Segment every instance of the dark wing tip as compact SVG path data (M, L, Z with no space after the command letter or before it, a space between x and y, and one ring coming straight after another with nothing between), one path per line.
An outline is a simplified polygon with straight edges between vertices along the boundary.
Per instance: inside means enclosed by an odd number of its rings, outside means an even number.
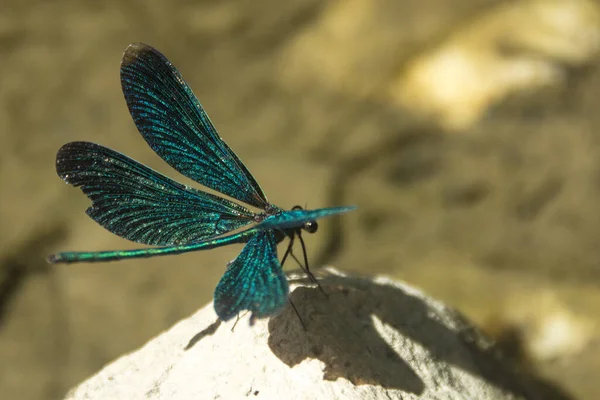
M126 67L131 64L135 62L139 56L145 53L150 52L157 52L154 48L146 44L140 42L136 42L129 45L124 51L121 63L121 68Z
M95 144L90 142L77 141L64 144L58 151L56 157L55 165L58 176L62 179L68 182L68 175L72 168L71 162L73 158L73 154L75 154L83 149L87 149L94 146Z
M63 145L58 151L56 157L55 165L56 171L58 175L61 179L65 180L65 167L66 161L72 152L74 147L76 147L77 142L70 142Z

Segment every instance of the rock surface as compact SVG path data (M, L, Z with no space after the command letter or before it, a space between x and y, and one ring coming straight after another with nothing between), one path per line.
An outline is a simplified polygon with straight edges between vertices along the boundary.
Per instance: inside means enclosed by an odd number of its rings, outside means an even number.
M260 320L250 327L247 315L236 322L221 323L217 322L212 303L149 342L144 347L113 362L69 393L66 399L233 399L251 397L266 399L471 399L539 399L502 363L491 344L456 312L410 287L385 278L367 279L345 276L334 269L326 269L319 280L328 296L294 278L291 297L307 327L306 332L290 306L280 316L267 320Z

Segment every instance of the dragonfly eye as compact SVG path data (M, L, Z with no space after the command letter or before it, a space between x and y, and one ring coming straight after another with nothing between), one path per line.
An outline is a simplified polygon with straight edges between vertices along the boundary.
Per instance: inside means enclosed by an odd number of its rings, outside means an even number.
M312 233L310 234L317 232L318 228L318 223L315 221L310 221L305 223L303 228L309 233Z

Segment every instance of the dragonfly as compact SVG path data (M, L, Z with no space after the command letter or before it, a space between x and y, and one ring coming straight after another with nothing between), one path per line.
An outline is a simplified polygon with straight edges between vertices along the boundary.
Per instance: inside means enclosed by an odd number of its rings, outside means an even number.
M279 315L288 302L289 286L282 267L290 253L314 281L309 268L302 232L315 233L319 227L316 219L352 211L355 205L308 210L298 206L285 210L269 202L261 187L246 167L220 136L198 100L180 73L165 56L151 46L141 43L132 43L124 52L120 69L122 89L130 113L139 132L151 148L174 169L196 182L239 202L181 184L119 152L95 143L78 141L65 144L57 153L56 166L58 176L69 184L80 188L92 203L85 213L97 223L114 234L134 242L152 246L138 249L85 252L61 252L48 257L49 263L103 262L178 254L211 249L228 245L245 243L241 253L229 263L214 292L214 308L220 320L226 321L244 311L252 313L250 320ZM304 267L291 252L295 237L299 239L304 255ZM290 238L286 252L280 262L277 253L277 244ZM261 211L255 212L246 206L251 206Z

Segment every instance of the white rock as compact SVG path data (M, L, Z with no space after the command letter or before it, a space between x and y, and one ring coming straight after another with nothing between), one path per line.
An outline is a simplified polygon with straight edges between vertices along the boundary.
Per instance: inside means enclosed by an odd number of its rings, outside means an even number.
M259 320L251 327L248 323L248 316L242 317L233 330L234 321L219 324L211 304L147 343L144 347L115 361L71 391L66 399L240 399L244 398L273 399L454 399L472 400L536 398L524 392L524 386L498 359L492 346L456 312L410 287L384 278L368 279L345 276L333 269L321 270L320 282L329 298L313 287L305 286L304 280L293 279L291 298L307 327L306 332L290 306L276 318Z

